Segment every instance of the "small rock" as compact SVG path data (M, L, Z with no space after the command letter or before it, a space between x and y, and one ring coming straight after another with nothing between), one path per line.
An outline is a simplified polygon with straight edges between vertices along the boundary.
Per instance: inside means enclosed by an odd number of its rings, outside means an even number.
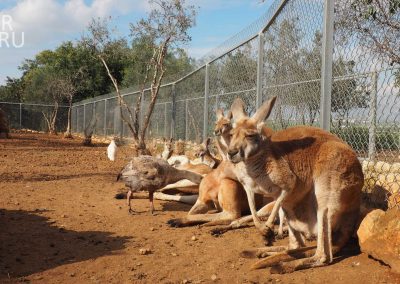
M68 217L64 214L60 216L63 218L65 218Z
M197 238L194 234L191 238L192 241L196 241L197 239Z
M171 253L171 255L175 257L179 255L175 253Z
M150 227L150 231L154 231L155 230L154 227Z
M211 274L211 279L212 281L216 281L217 279L217 275L213 274L212 276Z
M75 277L76 274L74 273L70 273L69 276L71 277Z
M360 262L353 262L352 265L352 267L356 267L360 265Z
M142 255L147 255L152 253L151 249L147 248L141 248L140 250L139 248L139 253Z
M184 281L183 279L181 283L183 284L187 284L191 283L191 281L187 279L184 279Z
M142 266L142 263L137 263L136 266Z

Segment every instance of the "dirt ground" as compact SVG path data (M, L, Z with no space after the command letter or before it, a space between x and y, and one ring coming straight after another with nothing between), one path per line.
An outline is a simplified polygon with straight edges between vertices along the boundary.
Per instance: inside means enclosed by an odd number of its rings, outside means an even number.
M391 274L389 268L353 249L343 257L337 257L331 266L301 271L285 275L271 275L268 269L250 271L250 266L256 260L239 258L241 250L263 246L263 241L254 228L233 231L217 238L210 235L210 227L170 228L166 223L169 219L184 216L191 206L171 202L155 201L156 215L152 217L148 212L148 201L142 193L133 202L134 208L142 213L132 216L128 214L125 201L114 199L114 194L125 185L115 182L117 173L127 161L129 147L123 146L117 162L107 161L105 144L88 147L81 146L78 138L68 142L60 137L39 134L12 134L12 139L0 141L0 283L30 282L37 283L249 283L400 283L400 277ZM139 253L139 248L149 248L152 253L144 256Z

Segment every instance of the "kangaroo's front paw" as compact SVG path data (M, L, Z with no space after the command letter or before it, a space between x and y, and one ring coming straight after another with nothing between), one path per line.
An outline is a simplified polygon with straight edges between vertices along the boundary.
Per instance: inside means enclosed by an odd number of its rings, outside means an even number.
M269 226L264 224L258 228L260 232L264 239L266 246L271 246L273 242L275 239L275 234L273 228Z
M178 227L182 227L183 225L183 223L181 219L177 218L178 219L171 219L167 221L167 223L170 227L174 227L176 228Z
M229 230L229 227L219 227L212 229L210 232L212 236L217 237L218 237L225 233Z

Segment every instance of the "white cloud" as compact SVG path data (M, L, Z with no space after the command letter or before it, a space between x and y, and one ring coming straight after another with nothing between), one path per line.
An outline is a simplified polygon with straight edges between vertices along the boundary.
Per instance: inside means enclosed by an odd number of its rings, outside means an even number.
M129 0L93 0L91 4L87 4L82 0L68 0L62 3L56 0L21 0L13 8L0 10L0 17L3 15L10 15L13 20L12 25L14 32L18 33L25 32L26 45L36 45L48 40L56 41L64 38L65 35L78 33L84 29L92 17L103 17L111 15L124 15L133 11L142 12L148 10L148 5L146 0L131 1Z
M141 14L149 10L148 0L93 0L89 3L83 0L28 0L8 1L5 9L0 10L0 32L8 34L9 40L11 47L7 47L4 43L0 47L0 85L4 83L6 75L14 77L20 75L17 66L26 58L31 58L37 53L45 49L53 48L62 41L67 40L73 40L78 38L89 22L94 17L105 17L111 15L114 17L122 16L136 12ZM6 15L12 17L12 31L1 25L2 17ZM23 47L18 49L12 46L11 39L14 33L17 45L21 42L22 31L24 34L25 43Z

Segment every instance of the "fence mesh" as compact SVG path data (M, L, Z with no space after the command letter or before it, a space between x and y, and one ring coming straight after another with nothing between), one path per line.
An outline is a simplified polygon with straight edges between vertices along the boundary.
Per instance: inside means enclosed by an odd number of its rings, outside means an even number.
M247 112L251 115L260 103L275 95L278 99L268 122L274 129L282 129L295 125L307 125L320 126L322 66L324 0L277 0L272 3L269 10L258 20L216 48L201 59L204 64L199 69L176 81L161 87L147 133L149 137L168 137L199 142L212 134L217 108L228 109L236 97L241 97L247 105ZM380 28L370 19L358 18L354 11L354 1L335 0L334 41L330 120L330 129L350 145L357 153L362 163L365 176L364 198L369 204L384 208L400 206L400 67L398 61L391 60L378 51L358 27L367 27L374 31ZM120 108L114 93L75 104L72 113L73 132L82 132L93 116L96 117L96 135L122 135L128 137L132 134L121 120ZM23 106L20 113L20 105L0 105L9 115L12 127L19 129L22 112L22 128L30 122L33 128L44 128L40 110ZM133 110L139 96L139 90L125 90L125 101ZM145 90L140 116L141 125L151 98L150 91ZM393 36L393 40L398 42L400 32L382 28L381 37ZM23 119L29 114L36 118L30 121ZM392 16L398 22L400 15L397 11ZM366 6L368 1L357 1ZM128 116L124 109L122 115Z
M400 184L400 119L399 64L393 64L383 50L379 50L370 43L372 37L364 32L367 27L371 36L375 33L377 37L391 37L391 28L382 26L371 18L362 15L364 9L372 6L356 4L350 1L336 0L335 5L336 14L333 61L333 74L335 78L332 91L331 130L348 143L356 150L362 161L365 178L364 197L369 204L384 208L389 207L400 206L399 190ZM384 19L387 23L400 18L400 13L398 12ZM397 33L385 48L396 41L399 45L400 32L397 28ZM389 1L376 1L372 5L382 4L387 5ZM389 4L387 7L382 9L389 9Z
M318 125L320 105L321 54L322 42L323 8L323 1L312 1L294 0L288 2L278 15L275 20L264 33L263 68L262 84L263 99L273 96L278 97L270 122L273 127L279 129L294 125Z
M10 129L15 130L27 129L37 131L44 132L48 131L48 126L45 117L50 118L51 114L54 110L54 105L31 104L23 103L24 104L14 103L0 102L0 108L6 113L9 123ZM66 130L67 124L68 108L63 106L59 106L57 110L57 114L55 126L56 131L61 133Z

